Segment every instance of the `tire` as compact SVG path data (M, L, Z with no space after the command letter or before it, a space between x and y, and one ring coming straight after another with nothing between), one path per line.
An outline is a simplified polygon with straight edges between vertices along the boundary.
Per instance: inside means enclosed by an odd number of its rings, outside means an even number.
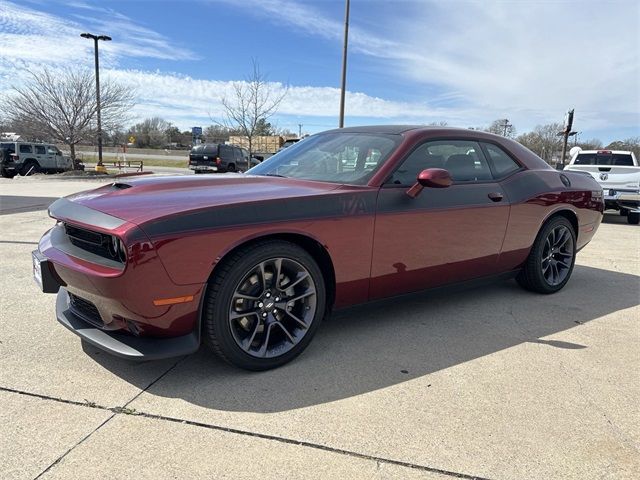
M626 209L622 208L621 210L620 208L620 215L623 216L627 216L629 213L630 212Z
M576 253L576 234L569 220L561 216L555 216L545 223L538 234L523 268L516 278L519 284L525 289L536 292L546 294L554 293L562 289L568 281L574 268Z
M267 370L283 365L298 356L309 344L324 316L326 307L326 290L323 276L316 262L308 252L295 244L283 241L270 240L257 243L238 250L230 258L225 259L209 282L204 303L203 336L206 344L221 358L231 364L247 370L258 371ZM274 277L278 276L281 282L276 286Z
M629 212L627 216L627 220L628 224L637 225L640 223L640 213L636 212Z
M5 168L1 168L0 170L0 174L3 178L7 178L10 179L14 178L17 172L15 170L11 171L6 170Z
M20 170L20 175L23 176L29 175L29 176L40 172L40 167L38 163L34 160L29 160L25 162Z
M236 172L236 168L235 164L229 164L226 171L229 172Z

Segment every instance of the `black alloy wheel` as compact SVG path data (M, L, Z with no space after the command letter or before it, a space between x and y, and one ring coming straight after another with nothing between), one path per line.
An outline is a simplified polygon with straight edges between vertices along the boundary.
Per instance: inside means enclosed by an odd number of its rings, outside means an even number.
M282 355L296 346L304 337L314 317L317 299L315 283L307 269L295 260L280 257L266 260L255 266L244 276L233 295L228 316L231 332L237 344L249 355L261 358L269 358Z
M540 293L554 293L562 289L569 279L574 267L576 252L576 236L573 226L565 217L557 216L552 218L543 226L538 235L522 270L517 277L517 281L523 288Z
M224 262L210 283L205 306L204 331L205 340L220 357L239 367L251 370L264 370L276 367L291 360L306 348L325 313L325 287L321 272L313 258L303 249L297 245L281 241L265 241L251 246L238 252Z
M556 286L563 282L567 277L572 267L572 261L574 254L574 243L570 228L564 225L559 225L551 230L547 236L544 243L541 262L542 272L547 283L552 286Z

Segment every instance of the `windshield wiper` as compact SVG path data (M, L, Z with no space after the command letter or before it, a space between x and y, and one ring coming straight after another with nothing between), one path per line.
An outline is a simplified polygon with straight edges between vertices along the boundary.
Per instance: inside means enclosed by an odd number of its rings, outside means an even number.
M267 176L277 177L284 178L288 178L284 175L273 173L263 173L258 175Z

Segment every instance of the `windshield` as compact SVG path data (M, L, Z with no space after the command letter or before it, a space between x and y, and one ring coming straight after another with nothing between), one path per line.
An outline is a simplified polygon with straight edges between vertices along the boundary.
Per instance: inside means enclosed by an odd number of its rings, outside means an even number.
M614 154L610 152L602 153L579 153L573 164L580 165L602 165L625 166L633 166L633 160L631 154Z
M400 135L391 135L335 132L314 135L279 152L246 173L257 175L271 175L336 183L355 184L365 184L374 173L386 160L399 144L401 139Z

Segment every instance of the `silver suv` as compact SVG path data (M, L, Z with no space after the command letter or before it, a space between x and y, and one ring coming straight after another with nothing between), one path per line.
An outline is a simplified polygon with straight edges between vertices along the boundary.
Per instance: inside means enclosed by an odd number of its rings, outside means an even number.
M50 172L54 173L61 172L73 169L73 163L70 158L64 156L60 150L53 144L27 142L19 141L2 141L0 144L0 172L3 178L13 178L16 174L25 175L29 175L39 172Z

